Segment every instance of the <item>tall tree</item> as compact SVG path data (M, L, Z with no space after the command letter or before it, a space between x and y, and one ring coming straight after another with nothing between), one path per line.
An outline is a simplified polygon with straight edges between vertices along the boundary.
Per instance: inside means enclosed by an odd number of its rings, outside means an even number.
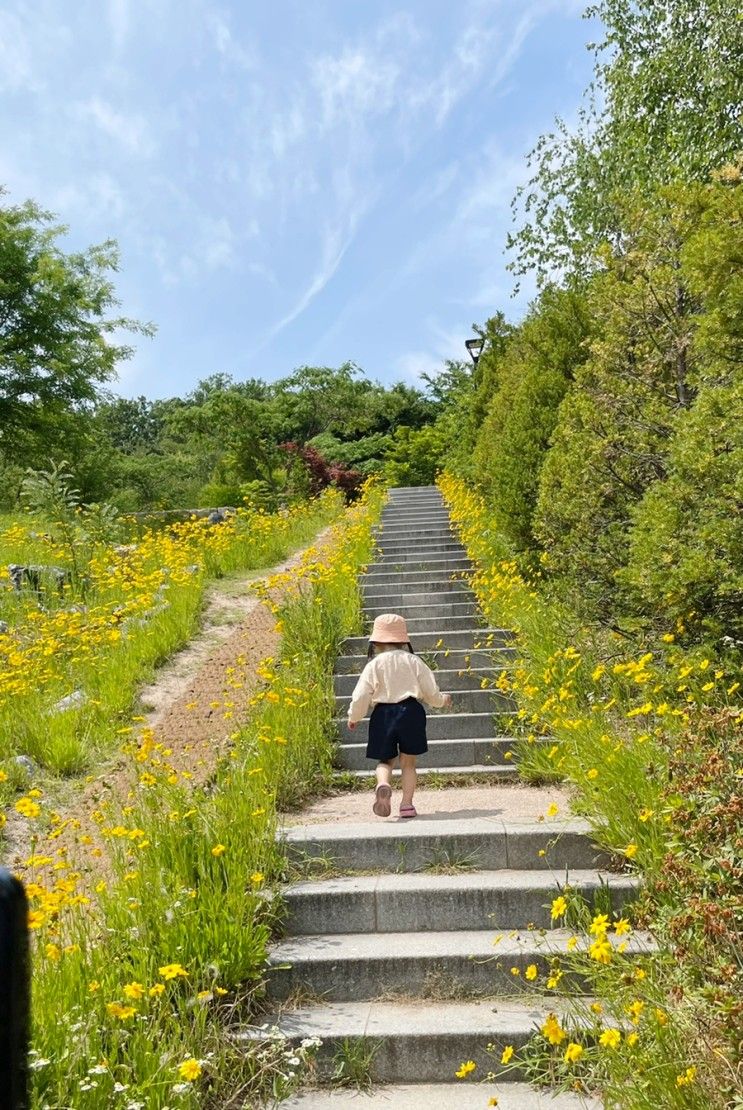
M743 25L737 5L728 0L600 0L586 9L586 16L600 19L605 37L595 48L594 80L589 87L575 127L558 118L553 132L542 136L530 156L531 178L516 196L514 206L520 225L509 241L514 253L512 267L518 275L534 270L542 283L559 271L583 272L592 266L596 244L607 239L618 245L623 233L616 204L618 194L636 189L652 190L671 181L707 180L712 170L731 160L743 147Z
M118 306L111 275L118 267L118 252L112 240L82 252L66 253L58 243L66 229L54 223L52 215L29 202L18 206L0 205L0 435L0 451L17 461L32 461L37 451L54 448L56 426L66 414L86 409L97 397L100 384L114 377L117 363L131 355L132 347L114 341L114 334L122 329L147 332L151 329L113 313Z

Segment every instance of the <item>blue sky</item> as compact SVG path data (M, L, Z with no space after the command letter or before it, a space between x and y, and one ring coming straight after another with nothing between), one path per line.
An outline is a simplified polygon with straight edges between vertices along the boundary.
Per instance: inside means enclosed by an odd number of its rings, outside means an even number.
M336 365L350 359L379 381L414 380L449 357L461 357L471 325L501 308L516 319L524 310L529 289L514 300L503 254L511 195L526 173L525 154L557 113L572 120L592 66L585 44L596 31L580 17L584 0L231 0L4 0L0 9L0 177L14 202L31 196L69 225L71 247L115 237L123 255L117 282L125 313L157 324L156 338L138 341L135 357L121 368L118 392L159 397L186 392L200 378L217 371L274 379L303 364Z

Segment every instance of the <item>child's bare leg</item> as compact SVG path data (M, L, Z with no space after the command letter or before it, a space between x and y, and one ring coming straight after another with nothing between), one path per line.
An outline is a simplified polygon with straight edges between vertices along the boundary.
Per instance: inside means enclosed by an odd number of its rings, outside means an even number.
M401 753L400 756L402 795L402 805L411 805L417 782L416 765L416 756Z
M392 761L387 762L381 762L377 764L376 771L376 775L377 785L391 785L392 769Z

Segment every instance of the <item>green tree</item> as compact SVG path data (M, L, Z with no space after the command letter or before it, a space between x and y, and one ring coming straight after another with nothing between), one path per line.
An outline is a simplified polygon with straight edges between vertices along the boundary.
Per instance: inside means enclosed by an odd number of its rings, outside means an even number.
M28 461L59 446L65 415L87 411L97 398L100 385L115 375L117 363L131 355L132 347L114 342L114 334L122 329L148 333L152 329L111 313L119 306L110 276L118 267L118 252L112 240L82 252L66 253L58 243L66 229L53 223L53 216L29 202L18 206L0 205L0 435L0 449L8 459Z
M671 187L653 198L643 193L627 199L622 214L625 231L621 252L605 248L600 255L605 270L593 279L589 306L595 329L586 360L562 402L552 444L542 467L534 526L554 572L576 588L576 599L585 612L612 621L619 605L616 574L625 564L633 510L652 483L665 477L670 443L680 414L688 410L699 388L702 369L693 341L701 304L682 272L682 247L700 221L699 205L684 190Z
M617 197L639 188L650 192L671 181L706 181L711 171L732 159L743 147L741 88L743 84L743 26L737 6L726 0L601 0L587 8L586 15L602 20L603 40L594 48L597 64L575 127L557 119L554 132L542 136L530 156L531 178L515 197L514 210L521 225L509 240L514 253L513 268L518 275L534 270L542 282L561 269L581 273L593 266L596 246L607 238L617 246L623 232Z
M541 467L557 421L559 406L578 368L586 358L590 321L588 299L585 293L548 287L535 303L519 328L514 330L499 359L496 390L478 432L474 455L475 473L505 535L517 549L526 550L533 546L532 519L536 502Z

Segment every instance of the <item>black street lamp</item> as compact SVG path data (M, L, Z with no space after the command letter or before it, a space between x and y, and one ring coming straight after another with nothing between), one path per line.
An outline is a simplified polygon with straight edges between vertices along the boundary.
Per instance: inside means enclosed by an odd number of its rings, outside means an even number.
M465 345L473 361L474 366L476 367L484 346L485 340L481 337L478 337L465 340Z

